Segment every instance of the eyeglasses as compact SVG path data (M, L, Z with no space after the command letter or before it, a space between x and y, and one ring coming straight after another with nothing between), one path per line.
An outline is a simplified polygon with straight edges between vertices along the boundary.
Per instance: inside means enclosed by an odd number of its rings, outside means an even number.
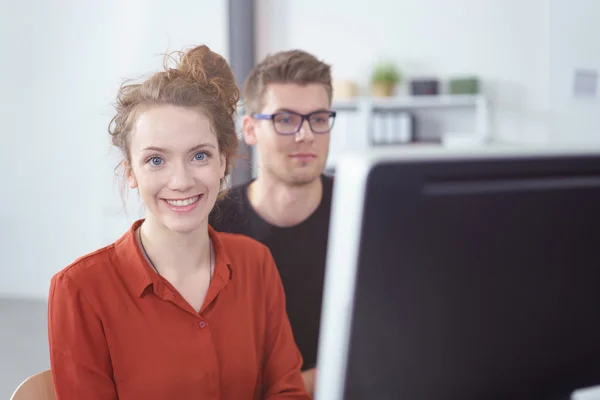
M271 120L276 132L281 135L293 135L299 132L304 121L308 121L309 126L312 132L316 134L322 134L329 133L333 127L336 115L336 111L316 111L305 115L290 111L283 111L272 114L265 114L255 113L251 115L258 120Z

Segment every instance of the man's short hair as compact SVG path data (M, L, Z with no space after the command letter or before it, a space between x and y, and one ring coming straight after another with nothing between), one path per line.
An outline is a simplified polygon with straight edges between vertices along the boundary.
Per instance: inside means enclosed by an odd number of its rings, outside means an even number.
M304 86L310 84L319 84L324 85L331 103L332 97L331 66L319 60L313 55L301 50L290 50L276 53L269 55L254 67L245 81L242 95L245 108L247 113L260 112L264 106L264 95L268 85L277 83L284 84L290 83Z

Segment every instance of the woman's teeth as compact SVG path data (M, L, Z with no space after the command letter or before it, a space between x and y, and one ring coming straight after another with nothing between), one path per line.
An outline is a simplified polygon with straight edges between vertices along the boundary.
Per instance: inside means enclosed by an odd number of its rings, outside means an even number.
M196 196L194 197L182 200L166 200L167 203L173 206L181 207L188 206L196 202L200 199L200 196Z

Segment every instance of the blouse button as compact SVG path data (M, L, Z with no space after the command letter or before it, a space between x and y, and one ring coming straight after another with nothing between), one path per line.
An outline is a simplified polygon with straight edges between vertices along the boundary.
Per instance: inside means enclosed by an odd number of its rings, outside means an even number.
M205 321L201 321L200 323L199 321L199 326L200 328L204 328L206 327L206 323Z

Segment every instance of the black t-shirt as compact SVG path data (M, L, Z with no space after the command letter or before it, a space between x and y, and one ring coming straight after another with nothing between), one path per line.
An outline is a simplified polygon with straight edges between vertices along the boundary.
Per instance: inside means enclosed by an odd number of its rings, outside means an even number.
M296 342L303 357L304 362L303 369L313 368L316 364L317 358L318 337L320 321L330 216L333 185L332 178L322 175L323 185L322 199L318 207L306 220L292 227L277 227L267 222L258 215L250 204L247 194L249 183L232 188L227 197L218 203L209 220L212 227L219 231L244 234L258 240L269 248L277 265L282 281L286 297L287 311Z

